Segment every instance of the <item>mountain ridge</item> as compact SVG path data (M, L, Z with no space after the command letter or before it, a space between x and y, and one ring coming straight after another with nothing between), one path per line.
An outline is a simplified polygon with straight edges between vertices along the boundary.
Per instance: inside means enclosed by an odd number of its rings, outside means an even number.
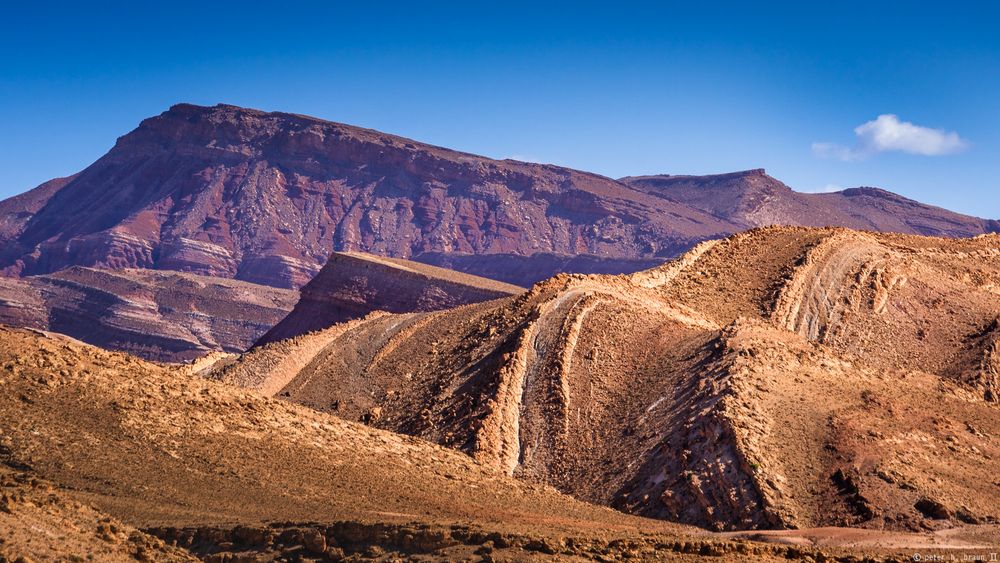
M208 376L375 427L415 436L462 451L496 470L555 488L580 499L649 517L729 530L842 526L903 530L938 529L955 523L996 523L996 488L987 486L998 442L1000 306L996 299L1000 235L957 239L799 227L766 227L703 243L673 262L628 276L559 275L518 295L441 311L400 314L377 313L314 333L252 350Z
M7 277L49 273L71 266L168 269L237 279L279 287L300 287L317 273L333 251L358 251L407 259L454 254L504 257L510 271L523 271L520 278L504 280L524 287L559 272L571 256L596 258L576 261L581 274L596 261L621 261L604 267L633 272L643 260L670 259L701 241L768 224L828 225L949 236L971 236L1000 229L998 222L961 215L907 200L890 200L864 190L842 194L801 194L758 169L710 176L645 176L616 179L555 165L491 159L372 130L296 114L262 111L221 104L209 107L178 103L119 138L111 150L82 172L0 203L0 271ZM465 259L470 274L488 265ZM892 217L906 209L913 216L904 221Z

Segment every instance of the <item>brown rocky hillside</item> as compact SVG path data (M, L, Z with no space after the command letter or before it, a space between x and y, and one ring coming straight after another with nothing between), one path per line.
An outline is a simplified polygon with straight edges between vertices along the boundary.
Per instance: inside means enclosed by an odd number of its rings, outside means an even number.
M770 544L632 516L580 502L546 487L514 479L459 452L212 382L179 369L154 365L120 353L111 353L56 337L0 327L0 521L0 556L8 560L85 559L87 554L99 560L185 560L192 555L209 561L336 560L483 560L731 560L738 557L759 560L898 560L913 548L928 553L982 549L994 536L990 526L921 534L811 530L757 536Z
M364 319L260 347L212 376L352 420L424 438L463 452L486 465L529 482L548 484L576 498L642 515L720 529L746 529L845 526L902 531L997 524L1000 487L994 467L1000 448L996 355L1000 238L994 235L962 240L859 232L842 229L768 228L702 244L673 263L628 276L558 276L519 296L437 312L396 315L378 312Z

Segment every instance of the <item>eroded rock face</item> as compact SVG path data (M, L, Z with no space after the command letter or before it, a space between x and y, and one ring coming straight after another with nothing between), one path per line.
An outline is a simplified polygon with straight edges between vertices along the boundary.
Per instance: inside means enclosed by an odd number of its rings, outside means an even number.
M497 260L513 273L503 279L524 286L569 268L580 273L634 272L685 251L698 242L764 224L838 225L913 233L964 236L997 230L997 223L959 215L870 188L818 195L798 194L759 170L707 177L647 177L618 180L556 166L491 159L432 146L383 133L292 114L262 112L230 106L202 107L181 103L120 138L111 152L74 177L56 180L0 204L0 270L7 275L38 275L77 265L116 269L129 268L173 269L282 287L300 287L316 274L333 251L359 251L402 258L426 255L433 264L462 263L470 273L495 278ZM483 262L469 256L491 256Z
M177 105L122 137L110 152L59 189L35 192L44 205L21 212L2 233L6 247L0 254L0 265L9 276L48 273L73 265L175 269L208 275L219 275L285 287L298 287L313 277L333 250L360 251L405 258L421 252L594 254L615 257L670 257L692 241L731 231L732 225L682 204L647 195L614 180L560 167L490 159L448 150L373 131L290 114L267 113L228 106L204 107Z
M301 298L291 313L259 340L258 344L294 337L309 332L323 329L338 323L362 317L376 310L400 313L437 310L504 297L524 291L520 287L411 261L379 257L362 253L334 253L319 274L301 290Z
M292 307L297 295L296 291L256 285L244 282L182 273L144 270L124 270L112 271L74 267L51 274L20 279L0 278L0 323L58 332L107 349L128 351L144 358L162 361L187 361L214 351L241 352L282 318Z
M897 530L936 529L964 522L997 522L1000 503L992 461L1000 454L996 393L1000 235L957 239L782 226L758 229L699 245L676 261L631 276L560 275L515 296L433 313L375 314L307 335L258 347L209 376L373 426L415 436L465 452L493 469L627 512L718 529L799 528L842 525Z

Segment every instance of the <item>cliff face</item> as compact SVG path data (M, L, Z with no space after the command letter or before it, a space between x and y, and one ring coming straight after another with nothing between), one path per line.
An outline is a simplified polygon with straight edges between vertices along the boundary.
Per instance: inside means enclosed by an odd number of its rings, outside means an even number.
M98 161L74 177L56 180L0 204L0 272L9 276L46 274L76 265L113 269L142 268L186 271L281 287L300 287L316 274L333 251L358 251L400 258L435 256L433 263L466 264L472 274L496 273L492 257L520 275L503 278L524 286L559 272L574 256L580 272L635 271L674 256L703 240L767 224L826 225L948 236L967 236L998 230L999 224L934 208L877 189L857 189L834 194L799 194L760 170L713 176L647 176L619 180L556 166L484 158L365 129L292 114L264 112L230 106L202 107L182 104L139 124ZM483 261L460 257L491 256Z
M319 274L301 289L301 298L291 313L260 339L257 345L292 337L329 327L334 324L362 317L376 310L400 313L439 310L503 297L522 292L523 288L491 280L405 260L384 258L361 253L334 253Z
M42 274L75 265L121 268L176 269L285 287L301 286L317 272L333 250L360 251L405 258L421 252L594 254L615 257L669 257L694 241L733 230L733 225L685 205L646 194L606 177L553 166L494 160L440 148L373 131L296 115L262 112L228 106L204 107L177 105L121 138L110 152L49 196L31 217L5 230L0 265L8 275Z
M145 358L161 361L187 361L214 351L238 352L244 350L292 309L297 292L231 280L212 278L174 272L158 272L142 270L103 271L78 266L52 274L21 279L0 278L0 324L55 331L107 349L127 351Z

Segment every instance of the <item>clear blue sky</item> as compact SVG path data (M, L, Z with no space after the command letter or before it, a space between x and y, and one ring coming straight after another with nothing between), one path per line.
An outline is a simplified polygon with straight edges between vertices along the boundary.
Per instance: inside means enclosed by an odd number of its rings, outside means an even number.
M987 3L891 3L799 2L747 8L738 3L619 3L438 2L192 3L49 4L42 8L6 5L0 25L0 170L0 197L19 193L47 179L76 172L106 152L118 137L176 102L223 103L308 114L498 158L515 157L555 163L613 176L659 173L709 173L761 167L801 191L872 184L957 211L1000 218L1000 10ZM889 113L899 118L885 118L855 134L857 127Z

